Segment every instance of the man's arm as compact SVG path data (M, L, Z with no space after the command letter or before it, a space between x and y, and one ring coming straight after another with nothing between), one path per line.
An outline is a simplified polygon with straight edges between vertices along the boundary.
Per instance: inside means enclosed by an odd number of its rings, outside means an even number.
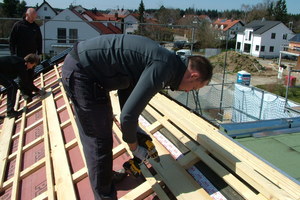
M18 23L19 22L15 23L10 34L9 43L9 44L11 55L16 55L16 51L17 39Z
M36 40L37 44L37 49L38 55L41 55L42 53L42 36L41 31L39 26L37 24L37 31L38 29L37 38L37 42Z
M144 109L153 96L162 89L164 85L163 82L168 82L169 79L168 66L164 66L164 63L158 62L160 63L155 63L151 66L144 70L138 82L131 93L127 100L122 109L120 118L121 122L121 126L123 135L123 140L128 143L132 144L132 148L134 148L136 144L137 138L136 134L138 125L138 118L141 113Z
M24 87L24 91L28 91L25 93L31 93L29 94L25 94L28 95L32 95L33 90L34 91L36 92L40 91L40 89L36 87L33 83L33 81L29 76L29 72L25 69L23 70L21 70L19 74L19 79L20 77L21 82L20 84L23 89Z

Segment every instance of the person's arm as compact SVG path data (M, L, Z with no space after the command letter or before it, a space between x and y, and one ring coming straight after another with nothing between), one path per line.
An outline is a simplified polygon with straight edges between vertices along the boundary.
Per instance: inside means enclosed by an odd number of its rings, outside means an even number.
M168 70L169 66L164 66L164 63L157 63L152 64L154 65L144 70L138 82L131 93L124 105L122 109L120 118L122 131L123 135L123 140L128 143L133 150L136 146L137 138L136 134L138 125L138 118L141 113L144 109L153 96L163 88L165 82L168 82Z
M37 37L37 42L36 40L37 44L37 51L38 55L42 55L42 36L41 31L39 26L37 24L38 29L36 30L38 30Z
M19 24L15 23L10 34L9 43L9 44L11 55L16 55L17 37L18 25Z
M34 69L28 69L27 72L28 76L28 80L29 84L28 87L32 90L30 91L38 92L41 90L35 86L34 83Z
M34 91L36 92L40 91L40 89L36 87L33 83L33 81L29 76L29 74L27 70L26 69L22 69L21 71L20 69L19 77L21 81L21 83L20 83L23 88L25 88L25 91L27 91L31 93ZM26 94L29 95L33 95L31 94Z

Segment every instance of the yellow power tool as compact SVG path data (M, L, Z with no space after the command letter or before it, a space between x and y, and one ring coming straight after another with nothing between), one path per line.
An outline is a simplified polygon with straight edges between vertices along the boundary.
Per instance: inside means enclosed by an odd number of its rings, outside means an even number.
M141 133L137 133L137 137L138 145L143 147L148 150L148 155L149 157L145 159L147 160L150 158L159 163L160 161L157 150L156 150L155 146L152 141L152 138L148 135ZM136 157L133 158L123 164L124 169L129 173L135 175L133 176L137 177L141 174L140 165L143 161Z

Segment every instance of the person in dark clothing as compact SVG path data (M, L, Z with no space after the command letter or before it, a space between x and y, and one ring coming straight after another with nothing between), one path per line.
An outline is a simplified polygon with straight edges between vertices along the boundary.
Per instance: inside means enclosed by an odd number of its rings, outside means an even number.
M42 49L42 35L39 26L35 22L37 14L34 8L28 8L26 12L23 20L15 23L12 29L10 36L10 49L11 55L15 55L23 58L31 53L39 55L41 59ZM22 93L24 98L29 100L34 96L29 96L34 91L29 91L27 87L22 85L22 83L18 78L16 81L19 85L19 87ZM33 83L34 75L34 70L32 69L27 70L29 81Z
M31 81L29 80L28 76L27 69L31 69L35 67L39 62L39 56L35 54L30 54L23 58L16 56L8 56L0 57L0 84L4 86L7 90L7 114L8 118L15 117L19 114L18 112L14 110L14 107L16 99L16 95L18 87L14 80L15 78L19 77L21 82L26 88L27 89L31 91L36 91L42 94L44 94L44 92L33 85Z
M75 45L72 51L67 55L62 68L62 82L66 90L67 94L74 104L75 112L79 122L81 143L82 142L87 164L90 181L95 195L95 199L117 199L116 192L114 187L112 167L112 130L113 116L109 92L113 90L118 90L118 95L121 108L121 115L120 119L123 139L128 145L134 156L142 160L146 158L148 153L146 149L138 145L137 140L137 132L142 131L138 126L138 117L152 97L161 90L168 86L172 89L186 91L195 90L207 85L212 77L212 67L209 61L205 58L201 56L193 56L184 61L178 56L162 47L157 43L145 37L134 35L121 35L104 35L81 42Z
M10 49L11 55L16 55L20 57L24 57L31 53L39 55L43 54L42 53L42 35L39 27L35 22L37 15L37 14L34 8L28 8L25 15L25 18L21 21L16 22L13 27L10 36Z

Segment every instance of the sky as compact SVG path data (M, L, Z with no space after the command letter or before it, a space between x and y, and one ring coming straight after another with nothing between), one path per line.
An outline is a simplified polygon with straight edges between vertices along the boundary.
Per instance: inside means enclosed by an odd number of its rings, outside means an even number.
M219 11L229 10L234 9L241 9L242 4L250 5L250 6L265 2L267 0L143 0L145 9L159 9L162 5L167 8L178 8L183 9L190 8L210 10L215 9ZM98 10L115 9L121 8L128 9L138 9L141 0L45 0L54 8L59 8L64 9L69 7L69 5L80 5L88 9L97 8ZM300 0L286 0L287 12L291 14L300 14ZM44 0L25 0L28 6L34 6L37 4L41 4ZM1 3L4 0L0 0Z

